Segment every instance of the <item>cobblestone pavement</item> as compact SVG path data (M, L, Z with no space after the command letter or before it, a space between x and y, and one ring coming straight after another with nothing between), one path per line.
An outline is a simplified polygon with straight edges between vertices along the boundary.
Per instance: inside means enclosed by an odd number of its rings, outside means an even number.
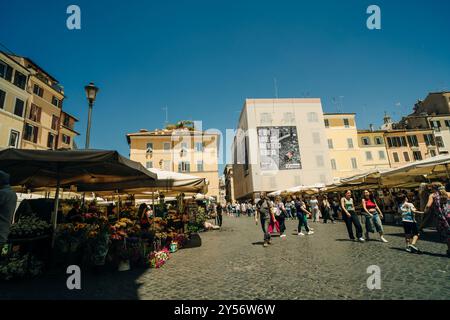
M447 246L434 240L432 233L426 235L425 240L419 242L419 247L424 251L422 255L405 253L402 228L394 226L385 226L386 237L390 242L385 244L378 241L378 236L373 236L374 240L364 243L358 243L347 240L345 225L341 222L334 224L310 223L315 230L315 235L300 237L295 235L296 221L287 221L287 238L273 238L273 244L267 248L262 247L262 232L253 219L247 217L233 218L225 217L223 230L201 233L202 245L196 248L183 249L173 255L162 269L134 270L126 272L106 273L99 275L83 274L82 290L66 290L65 277L48 277L22 282L1 284L0 298L118 299L450 299L450 261L444 254ZM368 276L366 268L372 264L381 267L381 290L368 290L366 283Z

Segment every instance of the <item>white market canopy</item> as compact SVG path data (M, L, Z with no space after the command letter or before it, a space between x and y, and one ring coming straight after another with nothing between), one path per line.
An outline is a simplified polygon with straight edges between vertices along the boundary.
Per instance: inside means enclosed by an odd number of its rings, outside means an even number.
M146 196L148 198L153 198L157 192L166 195L176 195L180 193L207 193L209 181L207 179L192 175L181 173L161 170L159 169L152 168L147 170L152 174L156 175L156 179L153 181L147 181L142 184L129 184L125 183L118 185L117 192L123 194L132 194L141 198ZM112 194L108 189L103 190L97 187L96 190L89 190L101 194Z
M269 193L268 196L272 197L281 195L282 194L289 194L301 192L308 193L317 193L321 191L325 191L326 188L324 184L313 184L315 185L306 186L302 185L283 190L279 190Z
M449 179L450 177L449 173L450 165L450 155L446 154L444 155L440 155L422 160L413 162L404 166L390 170L381 174L381 181L383 185L390 186L413 184L417 185L427 180L444 179Z
M414 187L418 185L422 182L438 179L445 179L450 177L449 173L450 165L450 155L441 155L414 162L398 168L391 169L377 168L345 178L341 178L339 182L328 186L328 191L337 191L345 189L360 189L366 187L374 187L378 186L387 187Z

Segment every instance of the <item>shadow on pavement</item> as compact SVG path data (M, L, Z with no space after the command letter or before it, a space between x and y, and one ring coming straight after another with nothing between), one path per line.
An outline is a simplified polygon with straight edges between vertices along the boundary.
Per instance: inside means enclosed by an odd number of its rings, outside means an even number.
M67 286L67 281L70 275L65 272L64 268L50 269L46 273L35 278L9 281L0 281L0 299L7 300L13 299L18 300L95 300L113 299L114 300L139 300L139 289L143 284L140 279L143 274L153 272L153 269L135 266L131 270L120 272L117 269L105 267L104 269L97 270L89 268L88 270L81 268L81 289L70 290ZM183 249L200 247L203 243L199 234L193 234L190 240Z
M420 253L410 253L406 251L405 250L404 248L392 247L390 247L390 249L404 252L406 254L423 255L425 255L435 257L447 258L447 255L445 254L434 253L425 251L420 251Z
M257 242L253 242L252 245L261 245L261 246L265 243L263 241L259 241Z
M445 242L441 240L438 233L436 232L421 232L419 237L420 241L424 241L438 243L443 243ZM405 234L403 233L388 233L385 235L390 236L405 238Z

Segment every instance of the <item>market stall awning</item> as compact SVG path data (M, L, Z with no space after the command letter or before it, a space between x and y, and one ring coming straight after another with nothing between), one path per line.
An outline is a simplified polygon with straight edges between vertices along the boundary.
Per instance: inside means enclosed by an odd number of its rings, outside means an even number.
M186 174L155 169L149 169L147 170L157 177L156 179L151 181L128 181L110 184L83 185L79 185L78 190L81 191L91 191L100 193L104 193L112 190L116 190L121 193L132 194L146 194L150 195L151 193L156 191L164 193L174 192L181 193L179 192L190 193L207 193L208 182L207 179L191 175Z
M326 188L324 184L313 184L315 185L306 186L302 185L293 187L288 189L275 191L268 194L268 196L272 197L281 195L282 194L291 194L300 192L309 193L318 193L321 191L325 191Z
M390 170L381 174L382 184L386 186L415 185L417 185L428 180L441 179L450 179L450 155L439 155L434 157L428 158L420 161L416 161L404 166Z
M25 186L26 188L33 189L43 187L56 187L59 181L60 186L87 185L104 184L104 185L122 182L134 182L151 181L157 178L156 174L147 170L139 163L130 160L120 155L117 151L97 150L74 150L66 151L10 149L0 150L0 169L10 174L12 186Z

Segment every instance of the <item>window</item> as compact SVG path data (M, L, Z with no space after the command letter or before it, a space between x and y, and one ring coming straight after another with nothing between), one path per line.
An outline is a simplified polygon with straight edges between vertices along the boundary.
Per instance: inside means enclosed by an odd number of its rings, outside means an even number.
M21 100L17 98L16 99L14 110L14 114L20 117L23 117L24 107L24 101Z
M6 97L6 92L2 90L0 90L0 109L3 109L4 107L4 105Z
M27 123L25 126L24 139L25 140L35 143L37 143L38 139L38 127L31 125Z
M54 130L58 130L59 119L60 118L54 115L52 115L52 120L51 129Z
M420 151L413 151L413 156L415 161L423 160L422 159L422 155Z
M197 160L197 171L202 172L200 171L204 171L204 168L203 161L199 160L198 162Z
M288 124L294 124L295 122L295 116L293 112L285 112L283 116L283 123Z
M29 117L30 120L34 122L38 122L39 123L41 119L41 113L42 109L39 107L33 104L31 104L30 112Z
M326 182L326 176L322 174L319 176L319 180L321 184L322 183L325 184Z
M431 157L435 157L436 155L436 151L434 150L430 150L430 153Z
M178 172L190 172L190 163L186 161L183 161L178 164Z
M170 171L171 171L171 161L169 160L164 160L163 163L163 170Z
M147 161L146 164L146 168L149 169L153 168L153 162L151 161Z
M353 139L352 138L348 138L347 140L348 148L353 149L354 147L353 143Z
M54 106L61 107L61 100L60 100L54 96L52 98L52 103Z
M375 140L375 144L378 145L382 145L383 143L383 138L378 136L373 140Z
M445 123L446 127L450 128L450 120L445 120Z
M321 143L320 138L320 134L317 132L313 132L312 136L313 138L313 143L315 144L319 144Z
M11 81L12 77L13 69L7 64L2 61L0 61L0 77L1 77L7 80L7 81Z
M431 121L431 125L434 129L438 129L441 128L441 122L439 121Z
M48 134L47 147L50 149L54 149L54 145L56 136L54 134L50 133Z
M14 85L22 89L25 89L27 78L25 75L16 70L15 72L14 81Z
M196 142L195 145L195 150L198 152L203 152L203 143L201 142Z
M407 137L408 143L410 147L418 147L418 140L416 135L408 135Z
M433 134L425 134L423 135L426 145L429 146L434 146L435 144L434 138Z
M410 160L409 153L407 152L403 152L404 158L406 162L410 162Z
M316 163L317 167L324 167L324 159L322 155L317 155L316 158Z
M366 151L366 159L367 161L371 161L373 160L372 153L370 151Z
M34 94L40 96L38 97L43 97L43 87L42 89L39 85L35 84L34 84L33 88L33 92Z
M188 148L188 144L186 142L182 142L181 145L181 149L187 150Z
M64 114L63 123L64 126L70 128L70 117L66 114Z
M329 128L329 120L328 119L324 119L324 123L326 128Z
M445 148L445 147L442 136L436 136L436 143L439 148Z
M163 150L166 151L166 152L171 150L171 144L170 142L167 142L163 143Z
M399 157L397 152L393 152L394 163L395 162L399 162Z
M352 166L353 169L357 169L358 167L356 158L351 158L351 162Z
M68 144L69 145L71 140L70 136L68 136L64 134L62 136L62 141L64 144Z
M407 145L407 141L406 137L402 136L404 137L388 137L387 139L389 148L390 147L406 147Z
M8 146L14 148L18 148L18 145L20 133L14 130L11 130L10 133L9 143Z
M344 126L345 128L349 128L350 127L349 123L349 119L345 118L344 120L343 118Z
M272 118L270 113L261 113L261 124L272 124Z
M333 140L332 139L328 139L328 145L329 149L333 149L334 148L333 144Z
M0 60L0 77L5 78L6 72L8 65L4 63L4 62Z
M307 118L308 122L318 122L318 116L316 112L308 112L307 114Z
M331 159L331 166L332 170L337 170L336 160L335 159Z
M386 158L385 152L382 150L381 149L378 153L379 159L381 160L385 160Z
M147 143L146 146L146 153L152 153L153 151L153 143Z
M363 137L362 140L362 144L365 146L369 146L371 144L370 139L369 137Z

